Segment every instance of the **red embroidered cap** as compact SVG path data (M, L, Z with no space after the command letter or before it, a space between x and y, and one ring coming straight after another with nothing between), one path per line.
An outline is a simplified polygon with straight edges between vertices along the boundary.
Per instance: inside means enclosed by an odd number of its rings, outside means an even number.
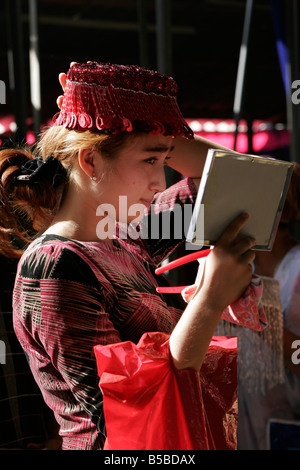
M64 126L71 129L119 132L124 131L130 132L136 130L148 133L181 136L192 139L193 132L187 124L180 111L177 102L177 84L172 78L154 71L132 65L118 65L106 63L90 62L86 63L76 63L68 71L63 103L60 111L54 118L55 124Z

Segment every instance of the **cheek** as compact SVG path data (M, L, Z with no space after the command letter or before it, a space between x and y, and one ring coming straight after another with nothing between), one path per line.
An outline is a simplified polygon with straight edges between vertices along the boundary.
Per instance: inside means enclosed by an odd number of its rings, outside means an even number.
M149 181L149 177L150 169L146 165L144 166L138 162L119 162L113 169L113 177L111 182L114 188L114 191L121 195L127 195L130 199L129 203L135 203L137 198L138 200L142 195L139 193L144 193ZM110 186L109 183L107 186L109 191Z
M119 176L120 180L122 183L123 187L127 185L129 192L132 188L132 190L136 190L147 182L148 175L147 174L143 169L139 169L127 167L128 168L124 168L122 172L119 172Z

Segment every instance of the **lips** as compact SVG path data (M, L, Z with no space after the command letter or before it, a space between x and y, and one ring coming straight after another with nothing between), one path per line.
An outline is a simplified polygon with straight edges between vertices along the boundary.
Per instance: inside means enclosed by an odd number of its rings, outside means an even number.
M153 198L151 199L141 199L141 203L148 207L150 206L153 200Z

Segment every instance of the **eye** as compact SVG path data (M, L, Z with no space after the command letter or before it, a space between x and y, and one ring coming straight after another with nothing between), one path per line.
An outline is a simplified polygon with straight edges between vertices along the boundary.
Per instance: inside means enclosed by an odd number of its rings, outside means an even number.
M144 160L147 164L153 165L159 160L160 160L159 158L155 157L151 157ZM167 165L167 160L168 160L172 157L167 156L167 158L166 156L163 162L164 165Z
M146 158L148 159L144 160L145 162L151 165L154 165L157 160L157 159L156 157L152 157L150 158Z

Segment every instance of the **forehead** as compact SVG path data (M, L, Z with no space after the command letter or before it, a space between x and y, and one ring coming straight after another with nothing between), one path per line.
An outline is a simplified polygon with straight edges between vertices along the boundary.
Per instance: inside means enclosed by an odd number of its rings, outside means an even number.
M142 134L136 136L129 140L128 146L126 146L127 150L135 150L139 152L152 153L150 152L159 153L164 153L169 152L173 149L174 143L174 138L171 136L165 136L161 134L157 134L153 135L149 134Z

